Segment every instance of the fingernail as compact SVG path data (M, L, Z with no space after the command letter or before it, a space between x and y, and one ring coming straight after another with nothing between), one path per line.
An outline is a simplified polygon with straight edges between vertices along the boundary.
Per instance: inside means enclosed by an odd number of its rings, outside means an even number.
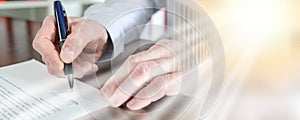
M131 109L132 110L134 110L136 107L136 101L137 100L133 99L131 100L127 103L127 107Z
M62 51L61 55L61 59L66 63L71 63L73 60L74 51L72 50L68 47L67 47Z
M108 100L109 100L107 93L107 89L104 87L102 87L100 91L101 91L102 95Z
M63 71L64 67L64 64L62 63L58 63L59 69L61 71Z
M98 66L94 64L93 67L94 72L97 72L98 70Z
M118 103L118 96L117 96L114 94L109 100L110 105L113 107L119 107L120 105L119 104L121 103Z

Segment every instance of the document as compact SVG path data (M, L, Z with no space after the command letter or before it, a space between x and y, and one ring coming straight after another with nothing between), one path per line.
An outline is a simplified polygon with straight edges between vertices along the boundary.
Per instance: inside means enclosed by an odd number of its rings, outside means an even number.
M92 112L109 106L109 105L101 94L99 90L77 80L75 82L75 88L72 90L69 88L68 81L63 78L59 78L48 74L47 70L45 65L35 60L31 60L25 62L5 67L0 68L0 120L29 119L62 119L66 120L71 119L76 119L82 116L84 116Z

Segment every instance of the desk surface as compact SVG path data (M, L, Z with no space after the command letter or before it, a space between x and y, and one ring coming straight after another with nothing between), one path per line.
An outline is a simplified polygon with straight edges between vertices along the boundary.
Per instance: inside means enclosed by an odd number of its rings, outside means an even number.
M31 45L33 38L41 24L41 22L37 22L24 20L20 19L13 19L2 16L3 17L0 17L0 53L1 54L0 61L0 66L3 66L12 64L20 62L35 58L33 59L41 60L39 55L34 51Z

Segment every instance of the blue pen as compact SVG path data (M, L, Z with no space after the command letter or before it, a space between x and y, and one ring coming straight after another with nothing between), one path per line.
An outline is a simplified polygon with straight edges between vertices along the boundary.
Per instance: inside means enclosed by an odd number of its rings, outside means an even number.
M66 13L60 1L59 0L55 0L57 1L54 1L54 12L56 24L57 32L59 39L59 49L61 50L64 43L69 33L67 17ZM72 63L65 63L64 68L64 73L66 77L66 78L69 82L69 85L71 89L73 88L74 84L73 71L72 67Z

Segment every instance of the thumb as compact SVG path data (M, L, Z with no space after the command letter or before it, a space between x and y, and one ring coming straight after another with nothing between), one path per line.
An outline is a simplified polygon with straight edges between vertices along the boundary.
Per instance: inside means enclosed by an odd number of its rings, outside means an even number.
M74 61L82 52L84 48L85 48L89 41L88 39L81 39L84 37L80 37L76 32L72 32L67 38L64 43L60 53L60 56L63 62L68 63L70 63Z

